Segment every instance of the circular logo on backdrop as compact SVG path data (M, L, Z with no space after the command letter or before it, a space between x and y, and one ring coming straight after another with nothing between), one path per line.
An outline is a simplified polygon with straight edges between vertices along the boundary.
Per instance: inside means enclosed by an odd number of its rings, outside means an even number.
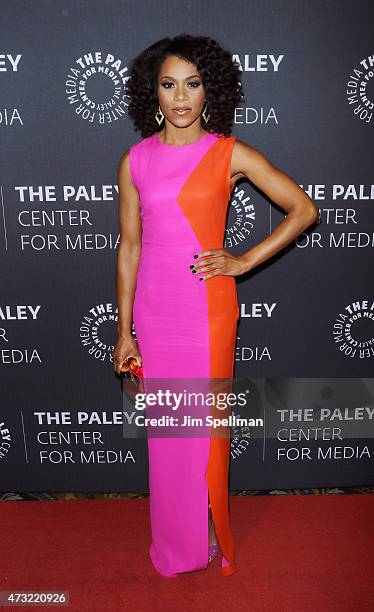
M352 70L347 82L347 88L346 93L348 102L352 107L353 113L366 123L371 123L374 118L374 88L373 84L374 70L374 55L369 55L365 58L358 62L358 64Z
M87 351L93 358L102 362L112 361L111 355L114 349L113 340L114 342L114 334L113 323L118 320L118 309L113 303L104 303L93 306L83 317L79 328L81 342Z
M68 102L72 107L77 116L90 123L105 125L126 117L129 99L126 84L129 77L127 73L128 69L122 60L113 53L98 51L88 51L76 59L73 65L69 68L65 84L65 91Z
M373 332L374 314L374 302L366 300L358 300L344 307L341 312L337 315L333 325L333 339L339 350L347 357L360 359L374 357L374 336Z
M5 422L0 418L0 461L4 459L8 454L10 450L11 444L11 438L10 431Z
M230 454L232 459L237 459L241 457L245 454L249 447L252 441L250 427L246 426L240 426L236 424L231 426L230 439ZM241 418L239 417L243 416L235 410L232 410L231 413L233 416Z
M238 378L234 377L232 387L232 392L238 397L246 397L245 405L240 404L240 407L236 406L231 409L231 413L235 420L231 427L230 434L230 455L233 460L241 458L249 450L253 443L252 434L253 427L245 423L245 421L240 422L240 418L246 419L248 423L248 419L256 419L260 413L258 408L259 404L258 399L259 393L255 383L247 378Z
M248 182L241 181L240 186L236 184L233 189L230 200L228 220L225 238L225 248L230 248L241 245L248 239L254 227L256 218L255 215L255 208L251 198Z
M103 303L92 306L82 318L79 330L80 339L83 346L90 356L99 361L105 363L113 361L112 355L117 337L115 325L118 320L118 308L114 303ZM132 332L135 340L137 336Z

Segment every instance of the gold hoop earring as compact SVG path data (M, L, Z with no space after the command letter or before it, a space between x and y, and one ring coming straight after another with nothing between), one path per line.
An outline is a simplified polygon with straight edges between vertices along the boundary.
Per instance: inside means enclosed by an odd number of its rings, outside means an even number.
M204 111L203 110L202 115L205 121L205 123L208 123L210 116L210 114L206 115L207 108L207 104L205 100L205 103L206 105Z
M158 109L158 110L155 116L155 118L159 126L160 126L164 118L164 115L161 110L160 105Z

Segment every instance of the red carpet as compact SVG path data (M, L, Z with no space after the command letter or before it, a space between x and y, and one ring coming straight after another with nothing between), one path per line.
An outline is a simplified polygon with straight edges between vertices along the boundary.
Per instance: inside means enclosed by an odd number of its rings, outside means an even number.
M180 607L184 610L226 610L327 612L374 610L374 520L374 496L358 494L325 496L264 496L230 497L231 518L236 549L237 572L228 578L222 575L217 559L205 570L168 579L159 576L154 570L148 555L150 532L147 499L121 500L82 500L50 502L6 502L0 504L1 530L1 590L63 590L71 592L69 610L84 611L161 610L173 611Z

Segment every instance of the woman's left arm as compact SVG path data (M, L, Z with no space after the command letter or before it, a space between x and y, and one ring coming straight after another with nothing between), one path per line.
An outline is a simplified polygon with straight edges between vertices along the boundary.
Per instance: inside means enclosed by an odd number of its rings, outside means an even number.
M219 274L223 274L236 276L249 271L278 252L292 241L315 221L319 213L318 209L314 202L292 178L272 165L268 159L258 150L236 139L232 152L231 165L231 176L246 177L273 201L288 213L285 219L277 225L270 235L241 255L234 255L224 249L200 252L199 257L212 256L207 264L207 260L199 262L195 267L198 273L204 273L204 280Z

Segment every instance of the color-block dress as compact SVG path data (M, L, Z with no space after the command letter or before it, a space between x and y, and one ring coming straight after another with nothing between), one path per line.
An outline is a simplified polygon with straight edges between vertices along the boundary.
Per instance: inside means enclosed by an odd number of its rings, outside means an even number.
M131 146L129 161L132 181L139 193L142 228L142 249L138 270L133 312L133 320L147 389L147 379L214 379L232 379L237 325L239 314L235 277L223 275L199 281L200 274L192 274L190 265L197 262L194 255L208 249L223 248L225 227L231 188L230 165L235 136L223 137L207 132L192 144L177 146L162 143L156 133ZM208 563L208 506L210 502L217 538L222 554L221 571L226 575L234 572L234 549L229 517L228 479L229 475L230 440L229 431L224 436L194 435L182 437L148 435L150 507L152 538L150 556L156 570L163 576L174 577L179 573L207 568Z

